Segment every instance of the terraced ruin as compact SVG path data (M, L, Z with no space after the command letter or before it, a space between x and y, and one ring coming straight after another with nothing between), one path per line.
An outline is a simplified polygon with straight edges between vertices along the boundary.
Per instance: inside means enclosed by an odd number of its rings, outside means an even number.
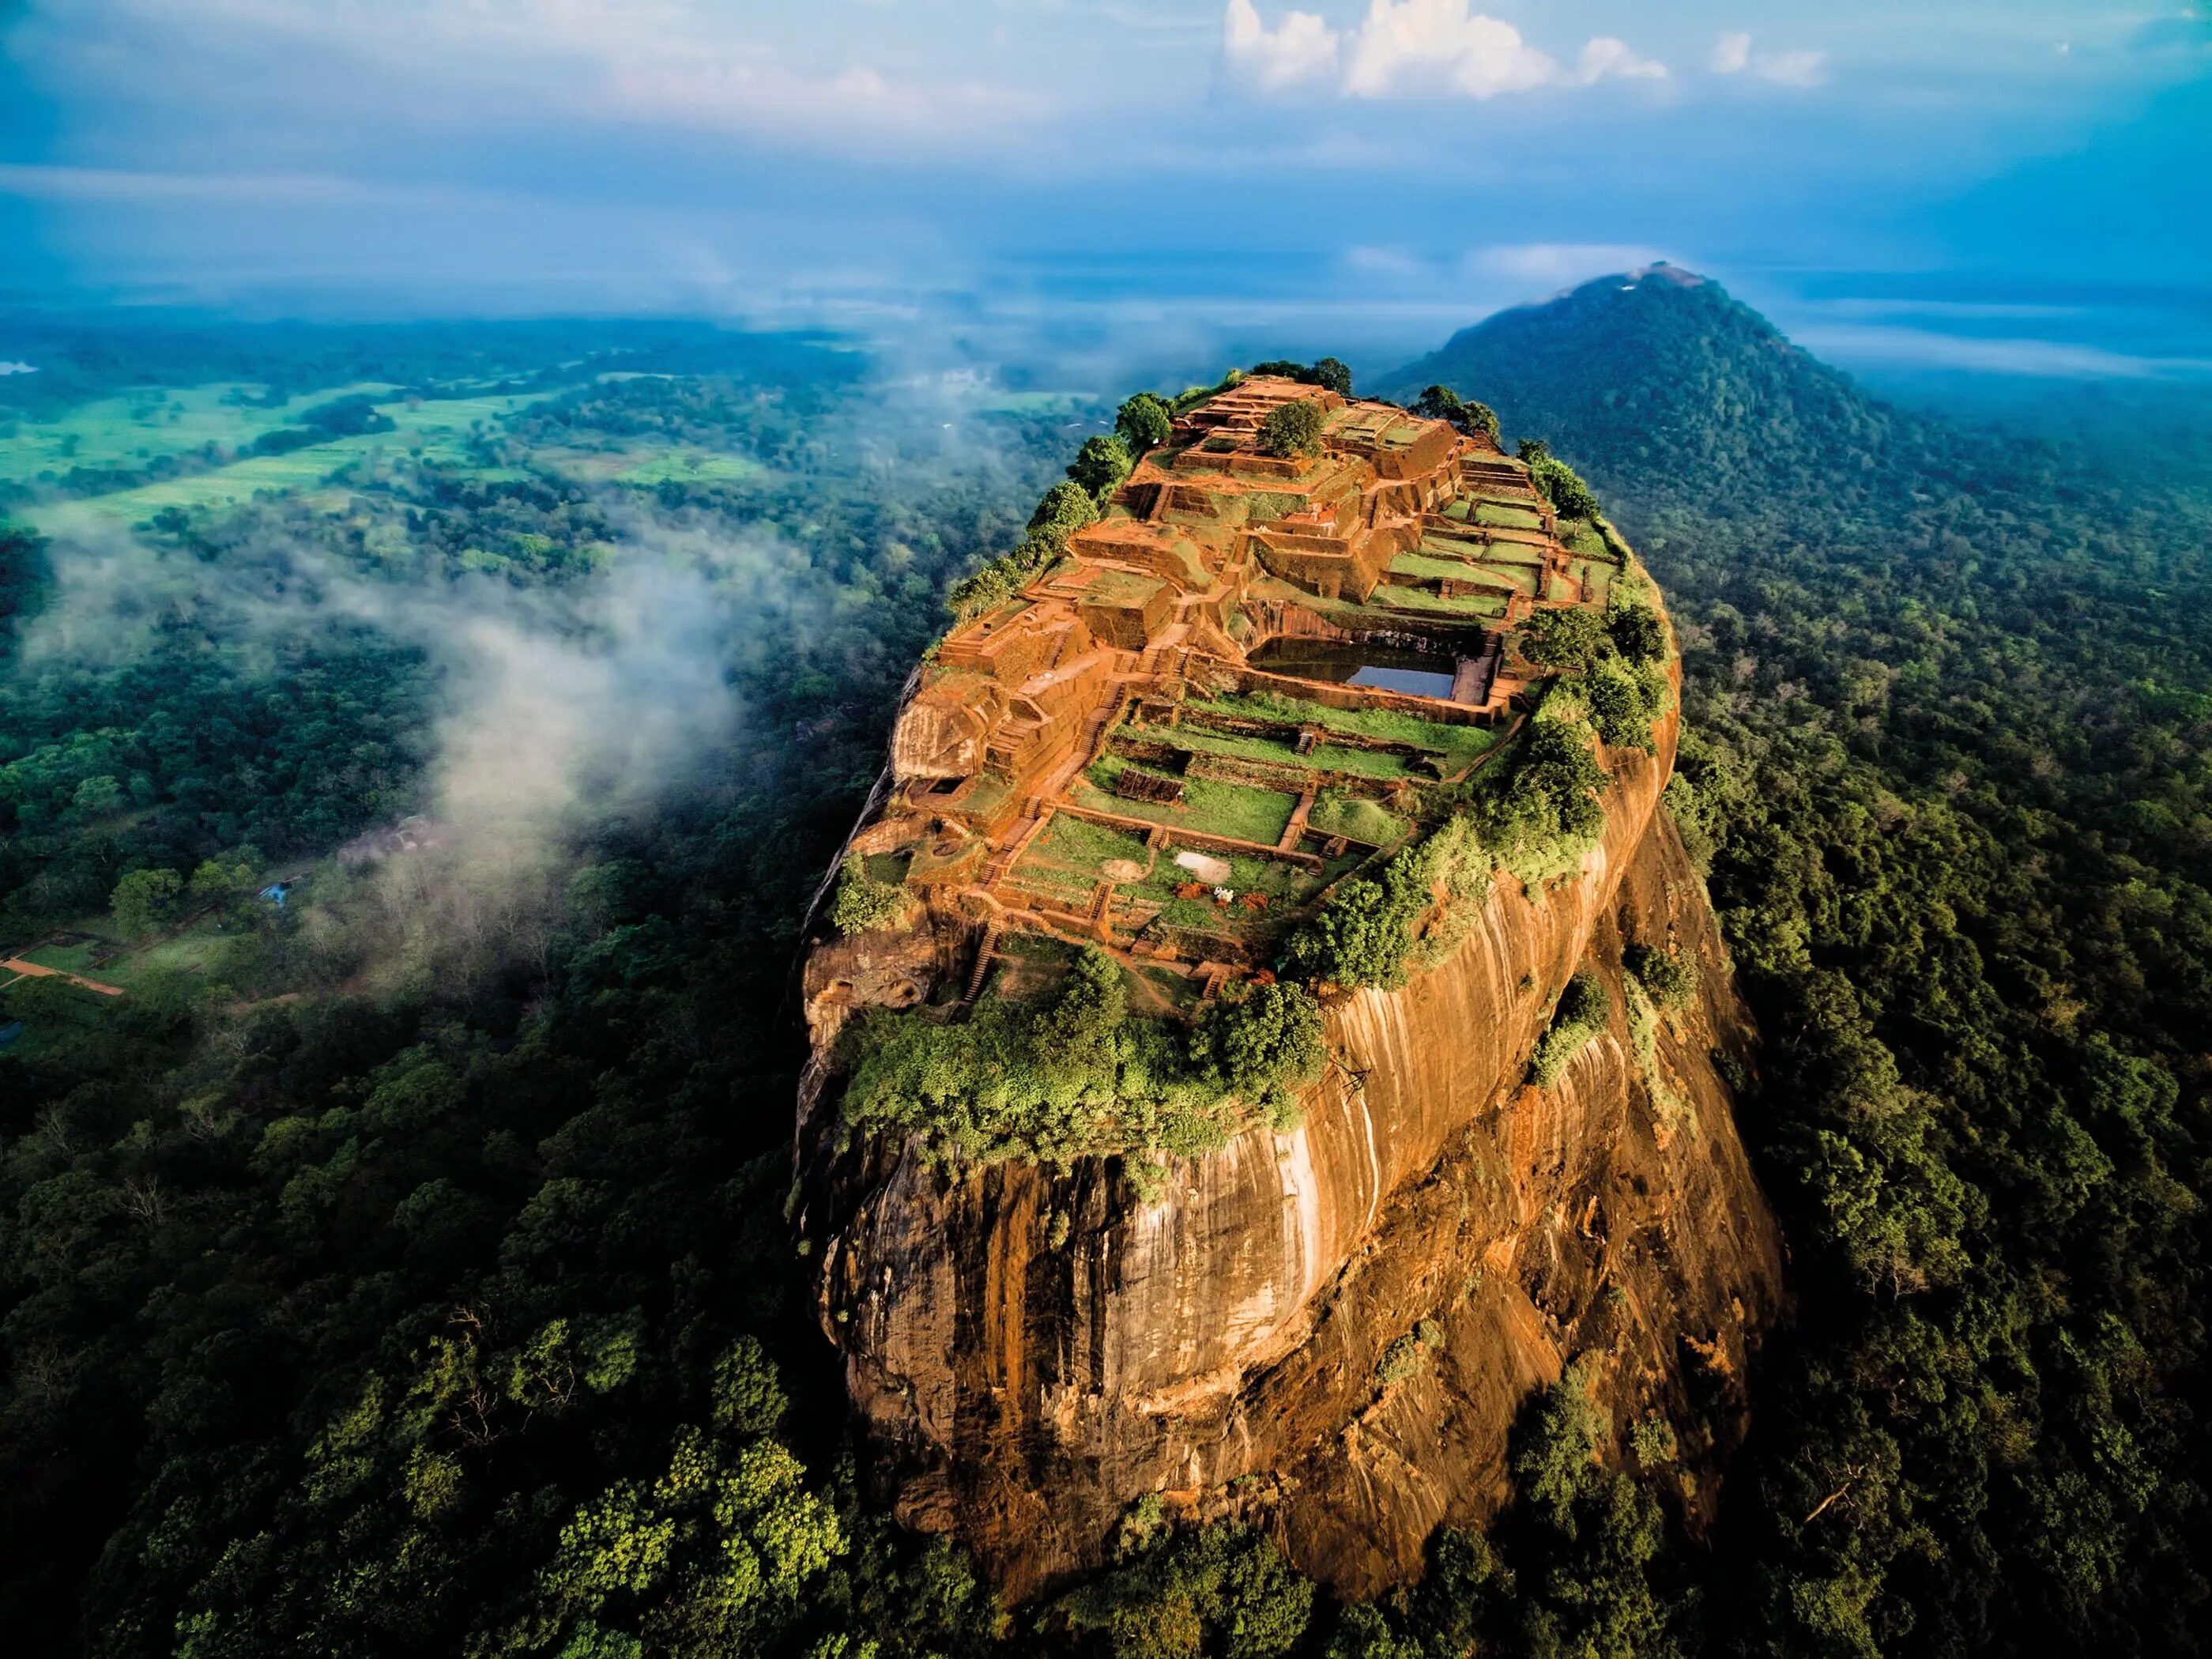
M1485 435L1286 379L1249 378L1178 414L1167 442L1146 455L1092 522L1066 536L1064 558L944 638L896 728L890 800L854 843L870 878L898 885L934 915L983 923L988 942L966 980L980 988L1012 935L1099 945L1139 974L1164 1001L1183 1006L1269 969L1285 933L1343 881L1431 830L1534 708L1544 674L1519 649L1523 626L1543 610L1605 606L1626 552L1598 524L1562 525L1528 469ZM1269 454L1261 433L1270 411L1300 400L1317 405L1325 421L1311 455Z

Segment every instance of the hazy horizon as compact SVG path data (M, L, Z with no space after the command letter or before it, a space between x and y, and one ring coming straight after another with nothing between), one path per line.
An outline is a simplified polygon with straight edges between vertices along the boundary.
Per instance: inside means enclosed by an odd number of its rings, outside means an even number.
M653 316L828 328L945 361L1207 361L1227 350L1334 351L1369 371L1404 361L1492 311L1659 258L1711 275L1816 351L1875 377L1932 373L2166 382L2212 372L2212 23L2181 5L1942 3L1918 9L1911 31L1806 6L1684 5L1662 17L1621 3L1474 8L1459 0L1186 7L847 1L801 15L671 1L639 7L507 0L463 8L30 0L0 11L0 305L19 315L102 308L248 319Z

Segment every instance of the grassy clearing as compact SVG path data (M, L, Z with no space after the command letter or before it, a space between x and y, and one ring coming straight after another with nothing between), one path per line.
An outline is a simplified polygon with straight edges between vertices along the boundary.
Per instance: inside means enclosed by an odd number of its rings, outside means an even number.
M1508 602L1504 595L1483 593L1449 597L1406 587L1378 587L1370 603L1374 608L1435 616L1488 619L1503 617Z
M1401 553L1394 557L1389 568L1391 574L1427 580L1470 580L1475 574L1474 558L1419 553Z
M1064 814L1055 815L1016 863L1012 874L1018 884L1048 894L1073 899L1086 899L1098 881L1108 878L1103 867L1111 861L1127 860L1144 869L1150 867L1153 854L1140 836Z
M1541 528L1541 518L1533 511L1488 500L1476 502L1472 517L1472 522L1495 527L1534 530Z
M1184 800L1175 804L1158 804L1124 799L1110 793L1110 783L1129 763L1109 755L1094 764L1072 787L1070 798L1080 806L1203 834L1270 845L1280 841L1297 804L1295 797L1279 792L1199 779L1184 780Z
M1488 564L1540 568L1544 562L1545 551L1540 546L1509 540L1498 539L1486 542L1481 556L1482 562Z
M1450 725L1386 708L1340 709L1299 701L1270 692L1249 694L1228 693L1193 700L1191 707L1233 717L1312 724L1330 732L1404 743L1443 756L1456 767L1486 752L1497 741L1497 732L1485 727Z
M234 938L216 929L211 920L203 920L175 937L162 936L135 946L126 946L106 936L82 939L65 945L43 945L20 953L26 961L129 991L142 989L150 977L173 972L211 974L228 957Z
M404 454L451 465L465 465L469 459L468 441L476 429L501 421L540 398L534 394L491 396L377 405L395 423L392 430L337 439L279 455L250 457L205 472L33 510L26 515L40 529L59 528L86 517L136 522L170 506L190 509L236 505L252 500L258 493L309 489L343 466L378 456ZM252 411L281 416L282 411Z
M1608 561L1577 558L1570 562L1570 572L1577 580L1586 584L1589 599L1594 604L1603 605L1608 601L1617 568Z
M55 480L77 467L133 471L163 458L204 451L210 444L225 451L243 452L266 434L296 423L300 413L319 404L358 393L374 395L396 389L384 383L363 383L329 387L295 396L281 405L258 408L244 400L261 395L262 386L239 383L212 383L187 388L150 388L89 401L49 422L21 421L0 434L0 481L18 483Z
M654 487L665 483L704 483L734 482L757 477L765 470L756 461L740 455L690 451L670 451L636 459L611 475L615 482L635 487Z
M1318 774L1341 774L1387 781L1416 774L1405 757L1394 753L1348 748L1334 744L1319 744L1306 757L1297 756L1291 744L1267 738L1212 732L1192 727L1145 728L1147 736L1194 753L1218 755L1285 765Z
M1335 792L1324 792L1318 796L1307 822L1316 833L1329 836L1342 836L1369 845L1386 848L1395 846L1413 831L1411 823L1370 800Z

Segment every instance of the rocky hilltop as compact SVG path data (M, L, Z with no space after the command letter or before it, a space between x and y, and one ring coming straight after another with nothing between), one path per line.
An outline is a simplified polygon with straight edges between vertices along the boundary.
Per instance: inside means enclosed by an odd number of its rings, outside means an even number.
M1505 1496L1508 1431L1529 1392L1586 1358L1629 1458L1673 1463L1690 1514L1709 1513L1721 1465L1742 1430L1744 1357L1781 1298L1778 1239L1736 1138L1727 1077L1753 1065L1750 1030L1697 877L1660 803L1675 750L1678 669L1662 599L1573 473L1547 457L1507 458L1480 405L1361 403L1314 379L1272 374L1124 405L1119 440L1093 441L1040 507L1029 542L974 580L900 715L886 787L850 847L833 915L805 971L814 1056L800 1099L793 1221L817 1275L819 1313L907 1520L963 1536L1016 1595L1098 1560L1133 1504L1267 1525L1303 1568L1355 1595L1413 1576L1436 1525L1481 1520Z

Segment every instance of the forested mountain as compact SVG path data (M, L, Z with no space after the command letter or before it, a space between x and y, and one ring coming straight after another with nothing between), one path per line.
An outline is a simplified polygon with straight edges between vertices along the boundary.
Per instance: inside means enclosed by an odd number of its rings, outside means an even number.
M447 446L370 455L371 434L272 459L301 475L282 491L142 518L120 543L0 528L0 611L17 617L0 707L9 945L85 919L140 872L136 923L193 927L225 927L219 974L149 970L116 1006L41 980L6 993L29 1034L0 1058L0 1627L27 1651L135 1655L778 1653L1435 1656L2186 1654L2202 1646L2212 1436L2203 1419L2212 1073L2212 575L2202 479L2107 480L2090 452L1974 436L1879 405L1705 282L1646 273L1488 321L1392 386L1449 385L1578 467L1662 585L1683 637L1686 732L1669 805L1703 862L1765 1043L1741 1121L1790 1247L1794 1322L1754 1362L1752 1432L1707 1536L1686 1535L1655 1443L1626 1455L1572 1372L1528 1407L1510 1509L1487 1537L1439 1534L1424 1584L1365 1607L1332 1607L1254 1534L1132 1518L1116 1567L1070 1596L1005 1613L954 1549L900 1532L872 1502L784 1221L797 1050L785 998L800 915L874 775L897 689L962 575L1017 543L1029 505L1080 441L1066 408L1004 410L957 465L931 419L887 428L876 388L805 350L686 373L672 347L641 377L574 378L498 358L497 380L419 392L531 397ZM424 863L420 886L337 866L337 844L429 807L459 685L428 626L474 604L620 661L630 571L675 572L776 616L781 632L731 629L698 675L650 686L740 708L726 741L651 801L586 796L525 902L458 906L474 873ZM277 375L261 345L202 355L324 400L340 378L406 382L351 349ZM52 621L96 599L143 643L121 657L58 647ZM239 898L238 866L315 872L289 909ZM434 359L482 377L488 358L463 343Z
M2107 483L2089 450L1970 434L1885 407L1788 343L1715 284L1661 267L1490 319L1398 377L1407 396L1435 380L1493 402L1509 433L1541 435L1589 476L1663 584L1685 628L1687 725L1675 810L1711 856L1713 891L1768 1038L1766 1073L1746 1120L1796 1251L1800 1325L1753 1383L1764 1413L1751 1467L1731 1495L1711 1614L1770 1651L2191 1651L2206 1590L2205 1224L2212 1021L2212 543L2195 479Z

